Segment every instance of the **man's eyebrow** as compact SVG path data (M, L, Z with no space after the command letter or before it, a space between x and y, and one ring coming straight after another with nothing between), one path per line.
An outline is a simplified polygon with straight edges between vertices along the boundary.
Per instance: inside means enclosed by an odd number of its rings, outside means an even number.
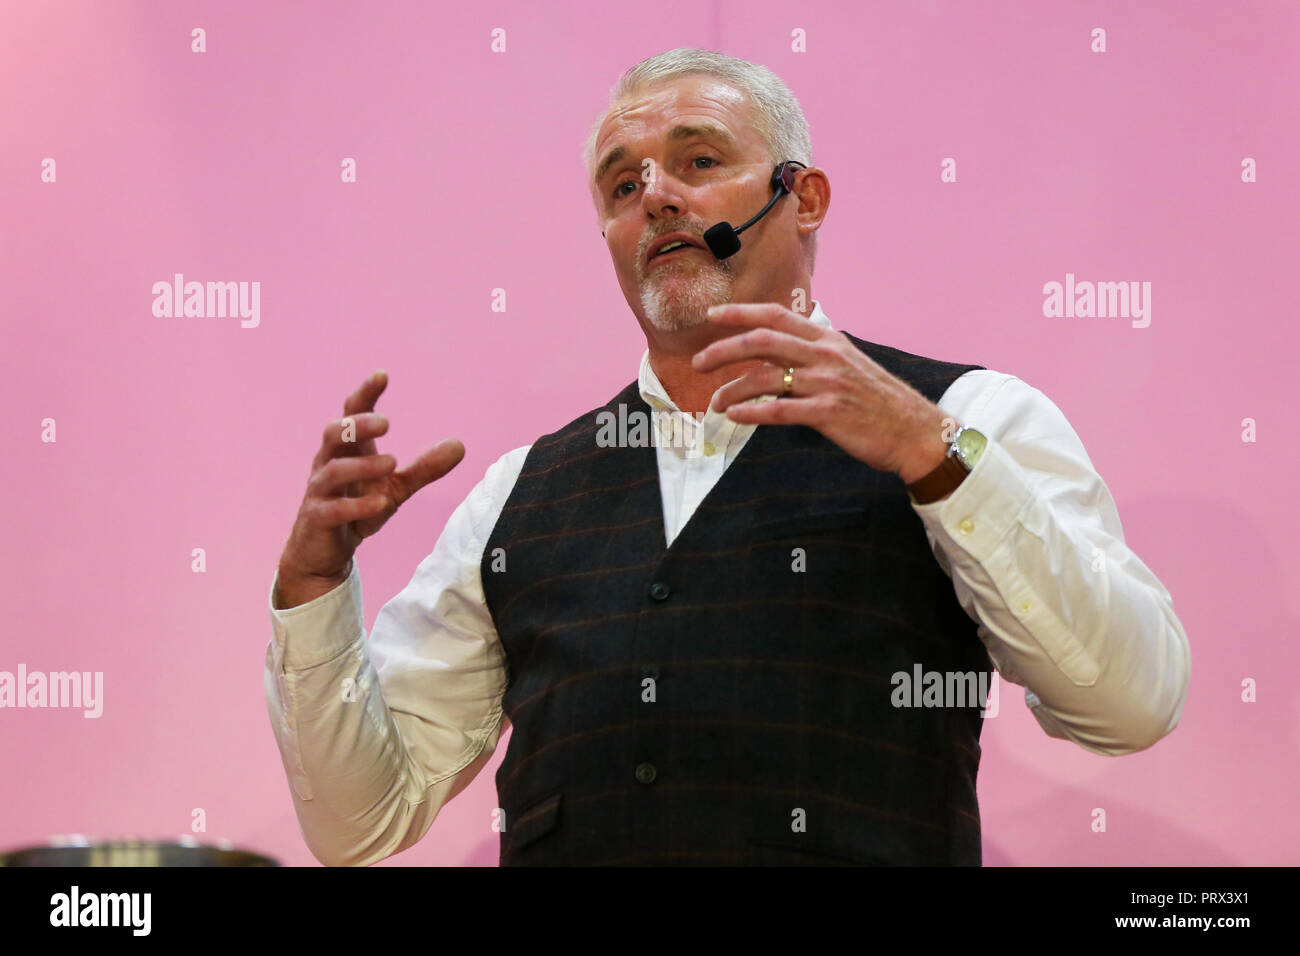
M700 125L678 124L668 134L670 140L678 140L694 138L712 138L734 147L736 140L732 135L722 128L708 124ZM595 173L594 181L598 182L603 179L610 168L627 156L627 150L622 146L617 146L602 159Z

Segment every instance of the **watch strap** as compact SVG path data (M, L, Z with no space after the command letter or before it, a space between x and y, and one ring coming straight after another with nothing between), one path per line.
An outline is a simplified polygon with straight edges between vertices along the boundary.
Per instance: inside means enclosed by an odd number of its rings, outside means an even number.
M949 453L934 470L905 487L914 502L918 504L927 504L939 500L957 488L970 472L956 455Z

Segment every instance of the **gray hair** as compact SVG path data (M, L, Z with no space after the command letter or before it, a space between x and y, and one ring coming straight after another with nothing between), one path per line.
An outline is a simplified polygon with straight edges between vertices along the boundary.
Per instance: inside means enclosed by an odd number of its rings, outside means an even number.
M584 160L589 181L594 171L596 137L609 109L625 98L654 83L691 74L707 74L718 78L744 93L753 105L758 131L766 144L773 165L786 160L796 160L811 168L813 164L811 142L807 123L799 103L784 82L766 67L713 51L689 48L677 48L645 59L626 71L611 90L608 108L592 124L584 151ZM811 248L815 256L816 236L813 232Z
M704 73L715 76L744 93L754 106L759 134L766 143L773 165L789 159L813 166L811 142L807 123L799 103L782 80L766 67L713 51L687 48L679 48L647 58L626 71L610 92L609 108L623 99L654 83L684 75ZM584 154L589 178L594 168L596 136L608 110L591 127Z

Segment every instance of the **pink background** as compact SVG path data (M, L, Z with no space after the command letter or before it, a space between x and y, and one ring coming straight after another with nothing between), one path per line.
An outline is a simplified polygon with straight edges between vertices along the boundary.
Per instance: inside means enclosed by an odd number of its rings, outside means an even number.
M694 0L653 5L566 4L5 2L0 8L0 312L4 317L3 629L0 669L104 671L105 714L92 721L76 710L0 710L0 850L38 842L55 833L172 838L189 833L192 808L206 810L205 842L225 839L299 865L316 863L301 839L262 696L268 588L325 423L373 368L389 369L387 449L402 463L447 436L466 443L466 461L414 499L360 551L368 626L431 549L450 512L497 457L602 402L634 377L645 339L621 295L586 190L579 150L617 75L642 58L680 45L716 49L770 66L799 97L833 191L813 289L837 328L911 351L1013 373L1046 392L1069 417L1117 501L1129 543L1170 590L1193 647L1191 692L1179 728L1147 753L1108 759L1043 735L1014 686L1002 684L1002 714L985 724L981 788L986 864L1292 864L1300 862L1300 712L1293 392L1300 176L1300 7L1293 3L803 3ZM496 864L498 842L489 824L503 744L472 786L445 808L424 841L386 864ZM1044 318L1041 286L1070 272L1082 279L1151 281L1153 320ZM178 272L196 281L261 281L261 320L154 318L151 285ZM340 183L341 158L357 158L359 182ZM1107 28L1108 53L1090 53L1090 30ZM940 161L958 159L958 183L939 182ZM192 27L207 29L207 53L190 53ZM1257 159L1259 182L1241 182L1241 159ZM1092 807L1107 809L1107 833L1090 831ZM507 289L508 312L491 312L491 289ZM43 158L57 160L58 183L40 182ZM507 53L489 52L494 27L506 29ZM1245 677L1258 681L1258 703L1240 702ZM1241 442L1244 417L1257 419L1258 443ZM57 420L57 443L39 440L45 417ZM190 571L194 547L206 549L207 573ZM790 51L793 29L806 30L808 53Z

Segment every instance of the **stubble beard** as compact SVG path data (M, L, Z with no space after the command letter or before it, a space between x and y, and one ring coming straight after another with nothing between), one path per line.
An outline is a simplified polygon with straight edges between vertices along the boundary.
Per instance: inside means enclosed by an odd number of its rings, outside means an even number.
M678 331L702 324L708 319L706 313L709 306L731 302L735 270L729 260L715 260L696 264L684 258L680 261L658 266L642 279L641 300L647 320L658 330L668 332Z

